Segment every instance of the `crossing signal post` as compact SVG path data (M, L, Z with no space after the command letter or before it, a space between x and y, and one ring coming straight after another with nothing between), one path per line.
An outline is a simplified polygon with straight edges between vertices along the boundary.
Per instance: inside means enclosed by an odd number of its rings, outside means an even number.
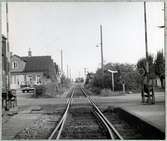
M111 72L112 74L112 87L114 93L114 74L119 72L117 71L113 71L108 69L107 71Z

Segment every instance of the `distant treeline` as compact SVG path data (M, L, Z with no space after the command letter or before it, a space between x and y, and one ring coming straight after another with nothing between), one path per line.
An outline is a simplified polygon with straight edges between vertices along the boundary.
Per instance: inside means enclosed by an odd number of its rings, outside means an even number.
M102 75L102 69L100 68L96 70L96 73L88 73L86 78L85 85L87 87L102 89L106 88L111 89L113 89L112 82L112 76L110 71L107 70L117 71L118 72L114 74L114 90L119 91L121 91L123 86L122 86L124 83L126 91L138 91L141 89L141 85L144 77L146 73L146 58L142 58L138 60L137 64L132 64L112 63L108 63L104 65L104 71ZM153 55L149 55L148 59L149 65L149 75L148 73L149 79L150 79L154 80L159 79L161 83L161 87L164 88L165 70L165 59L162 51L158 51L154 59Z

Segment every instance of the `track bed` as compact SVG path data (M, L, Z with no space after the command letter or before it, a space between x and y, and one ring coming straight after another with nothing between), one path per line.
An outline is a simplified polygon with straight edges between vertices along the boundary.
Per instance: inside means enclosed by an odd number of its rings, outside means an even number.
M92 107L88 106L87 107L73 108L71 106L69 113L68 118L67 118L65 126L61 136L60 139L107 139L108 137L104 131L103 133L103 129L99 124L92 112Z

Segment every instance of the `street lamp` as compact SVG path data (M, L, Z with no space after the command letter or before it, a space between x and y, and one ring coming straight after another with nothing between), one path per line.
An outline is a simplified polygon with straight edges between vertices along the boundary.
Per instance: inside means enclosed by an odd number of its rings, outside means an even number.
M107 71L112 73L112 86L114 92L114 73L118 73L118 71L113 71L109 69Z

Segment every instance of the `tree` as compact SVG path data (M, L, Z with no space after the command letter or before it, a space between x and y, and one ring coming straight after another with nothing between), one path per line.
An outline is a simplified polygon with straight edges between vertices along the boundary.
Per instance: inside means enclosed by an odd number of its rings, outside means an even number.
M132 64L129 64L125 63L127 64L113 63L108 63L105 67L108 69L112 70L116 70L119 72L115 74L114 75L114 80L115 86L115 90L122 90L122 84L124 83L126 87L127 90L138 90L140 85L140 77L136 69L136 66Z
M93 82L93 86L101 88L103 88L103 84L101 83L103 83L103 79L104 79L102 75L102 69L97 69L96 73L94 75Z
M165 59L163 55L163 52L162 51L158 51L156 57L154 65L155 63L155 73L159 78L161 82L161 87L164 88L163 80L165 79Z
M150 55L148 56L149 70L149 75L148 73L149 79L154 79L156 77L155 72L155 67L153 57L154 56ZM141 70L139 69L144 69L144 73L145 71L144 76L146 75L146 58L141 58L137 63L137 68L139 72Z
M92 82L94 75L94 73L90 72L88 74L87 72L85 83L85 85L90 84Z
M114 76L114 89L117 90L122 90L122 87L123 81L126 86L126 89L131 90L136 90L140 87L138 87L139 83L139 76L135 68L135 65L127 64L113 63L109 63L104 66L104 74L102 77L102 70L100 69L98 69L94 75L93 81L93 85L94 87L103 88L108 88L113 89L112 86L112 76L111 72L108 71L108 69L114 71L118 71L118 73L115 73Z
M128 90L139 90L141 87L141 78L137 71L138 70L132 70L132 71L124 73L123 78L124 82L125 81L127 91Z
M63 88L64 87L69 87L71 83L71 80L68 78L63 74L62 74L60 78L60 80Z

